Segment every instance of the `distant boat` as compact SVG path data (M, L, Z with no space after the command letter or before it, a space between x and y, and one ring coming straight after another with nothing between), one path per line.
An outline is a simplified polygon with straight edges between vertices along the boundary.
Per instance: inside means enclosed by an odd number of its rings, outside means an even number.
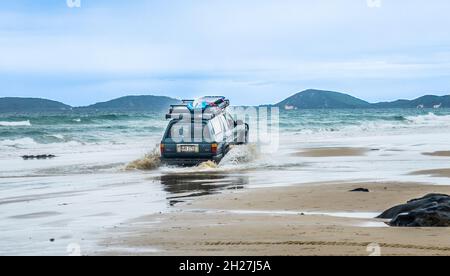
M285 110L295 110L296 109L295 106L290 105L286 105L285 108Z

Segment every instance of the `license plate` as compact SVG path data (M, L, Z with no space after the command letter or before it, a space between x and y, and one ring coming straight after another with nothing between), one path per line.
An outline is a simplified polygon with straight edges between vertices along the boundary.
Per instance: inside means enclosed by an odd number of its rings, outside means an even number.
M195 153L199 151L197 145L178 145L177 151L181 153Z

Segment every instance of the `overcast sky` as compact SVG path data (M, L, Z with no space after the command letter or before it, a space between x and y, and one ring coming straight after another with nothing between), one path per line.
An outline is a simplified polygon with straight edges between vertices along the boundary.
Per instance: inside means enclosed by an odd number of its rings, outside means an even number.
M312 0L132 0L81 0L81 7L69 8L65 0L4 0L0 5L0 96L18 96L51 98L73 105L82 105L130 94L153 94L184 98L210 94L224 94L236 104L253 104L274 103L306 88L316 88L345 92L372 102L402 98L412 98L425 94L450 94L450 1L446 0Z

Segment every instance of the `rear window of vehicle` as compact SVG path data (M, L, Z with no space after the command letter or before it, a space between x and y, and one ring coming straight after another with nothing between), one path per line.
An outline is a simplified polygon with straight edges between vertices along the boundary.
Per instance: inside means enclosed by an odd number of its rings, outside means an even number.
M183 122L180 121L172 124L167 134L166 138L174 140L176 142L207 142L211 141L211 135L209 126L206 123L198 124Z

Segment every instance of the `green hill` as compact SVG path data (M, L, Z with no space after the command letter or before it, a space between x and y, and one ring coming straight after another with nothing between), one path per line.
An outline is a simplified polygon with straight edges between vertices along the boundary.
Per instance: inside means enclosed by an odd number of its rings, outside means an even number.
M450 108L450 96L443 96L428 95L412 100L399 100L391 102L385 102L373 104L373 107L382 108L432 108L437 107L446 108Z
M104 102L98 103L85 107L79 107L75 108L60 102L45 99L35 98L24 98L10 97L0 98L0 113L58 112L75 110L82 111L142 111L157 112L166 111L171 104L179 104L179 100L163 96L157 96L145 95L143 96L127 96ZM391 102L383 102L371 104L365 101L343 93L328 91L310 89L296 94L275 105L283 109L327 109L350 108L450 108L450 96L442 96L428 95L412 100L399 100Z
M71 110L72 108L71 106L55 101L45 99L33 98L24 98L8 97L0 98L0 113L19 113L42 112L55 112Z
M176 104L181 102L175 99L163 96L154 96L146 95L144 96L129 96L123 97L109 101L105 102L97 103L86 107L82 107L82 109L97 110L107 110L130 111L160 111L167 110L171 104Z
M285 109L314 109L337 108L367 108L371 105L367 102L343 93L335 92L331 91L315 90L310 89L296 94L277 104L280 108Z

